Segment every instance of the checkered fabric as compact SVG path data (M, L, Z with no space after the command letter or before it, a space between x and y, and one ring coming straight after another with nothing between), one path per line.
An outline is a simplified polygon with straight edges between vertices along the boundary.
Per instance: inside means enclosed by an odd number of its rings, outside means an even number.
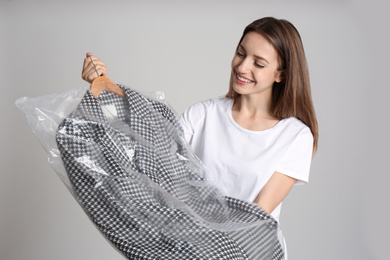
M278 224L265 211L253 204L229 197L223 197L201 177L202 167L186 145L177 119L172 111L164 104L147 98L135 91L120 86L126 94L125 98L106 91L102 92L96 100L88 90L75 112L66 117L59 126L56 137L57 143L65 168L70 179L75 197L88 216L110 243L129 259L283 259L283 251L278 238Z

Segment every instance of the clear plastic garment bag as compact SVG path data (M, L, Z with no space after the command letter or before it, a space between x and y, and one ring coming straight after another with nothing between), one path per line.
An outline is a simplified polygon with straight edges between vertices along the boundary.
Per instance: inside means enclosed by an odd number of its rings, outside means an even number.
M224 196L203 178L207 170L189 148L184 139L177 117L164 100L162 92L146 95L120 85L111 85L116 91L103 87L97 92L92 89L78 88L59 94L33 98L20 98L15 103L26 115L32 129L49 156L49 162L93 223L111 244L128 259L283 259L283 251L278 223L268 214L255 204Z

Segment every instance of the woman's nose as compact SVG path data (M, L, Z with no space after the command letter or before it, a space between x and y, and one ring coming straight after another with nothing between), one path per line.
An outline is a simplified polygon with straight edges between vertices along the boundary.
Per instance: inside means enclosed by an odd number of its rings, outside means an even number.
M238 65L237 67L237 71L240 73L243 73L248 72L249 68L249 60L247 59L242 59Z

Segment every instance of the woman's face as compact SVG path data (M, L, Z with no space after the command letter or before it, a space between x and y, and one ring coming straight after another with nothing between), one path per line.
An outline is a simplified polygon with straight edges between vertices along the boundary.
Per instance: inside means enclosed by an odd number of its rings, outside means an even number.
M271 96L273 83L281 81L281 73L277 70L278 66L278 56L273 46L261 35L255 32L248 32L245 36L238 48L236 53L232 61L232 69L233 89L238 93L242 95L269 95L269 99Z

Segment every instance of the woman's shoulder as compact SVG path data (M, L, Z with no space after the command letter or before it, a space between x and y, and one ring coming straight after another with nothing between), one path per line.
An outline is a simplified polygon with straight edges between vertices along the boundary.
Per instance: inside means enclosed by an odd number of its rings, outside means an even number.
M212 118L219 115L221 111L226 110L233 101L225 97L216 97L218 98L213 98L201 101L196 103L192 105L186 110L184 112L181 117L181 123L184 125L192 125L193 127L200 124L206 120L206 118Z
M200 116L211 113L214 111L224 110L232 104L233 100L225 97L216 97L218 98L213 98L201 101L198 102L190 106L184 113Z
M208 109L213 107L217 107L227 105L232 102L233 102L233 100L222 96L223 97L218 97L205 100L197 102L189 107L189 109Z
M285 121L285 125L292 128L299 129L309 129L309 127L299 119L295 117L289 117L282 120Z
M311 139L314 137L313 136L309 127L299 119L295 117L290 117L282 120L283 122L283 132L290 135L295 137L300 136L307 136L305 137Z

